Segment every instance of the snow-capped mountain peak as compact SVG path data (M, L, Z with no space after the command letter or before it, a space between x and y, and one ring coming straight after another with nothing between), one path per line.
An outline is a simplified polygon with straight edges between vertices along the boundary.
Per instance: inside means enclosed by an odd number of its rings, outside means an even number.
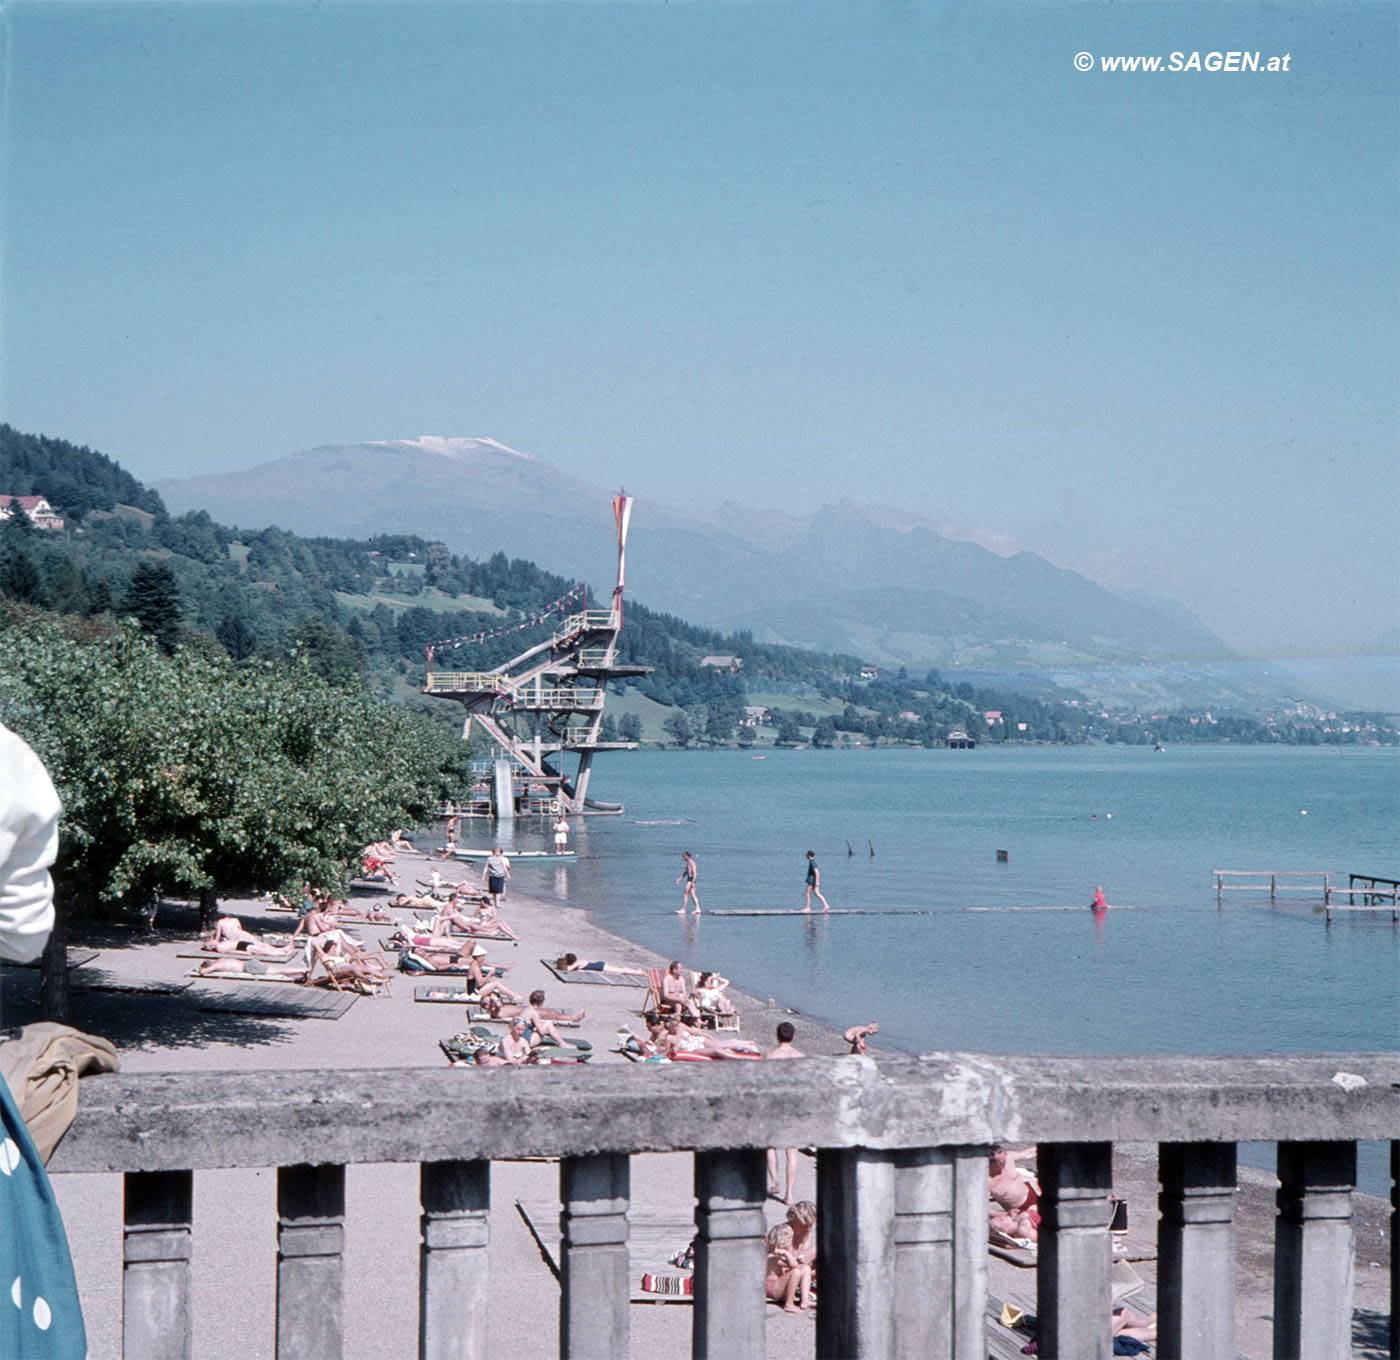
M490 438L478 437L452 437L432 435L421 435L417 439L369 441L370 446L424 452L452 458L471 458L486 454L498 454L529 462L538 461L534 455L510 448Z

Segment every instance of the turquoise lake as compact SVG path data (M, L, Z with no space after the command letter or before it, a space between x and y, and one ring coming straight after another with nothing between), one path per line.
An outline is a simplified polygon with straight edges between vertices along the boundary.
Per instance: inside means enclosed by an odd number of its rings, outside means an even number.
M1354 1051L1400 1048L1400 932L1387 913L1323 916L1321 888L1270 905L1266 894L1228 893L1218 908L1213 870L1331 871L1400 877L1400 752L1393 748L991 748L965 752L939 750L791 751L638 752L598 759L592 792L627 805L622 816L575 819L575 864L515 869L520 888L590 909L601 925L689 965L718 968L744 990L775 999L836 1027L878 1018L884 1044L908 1051L1088 1053ZM802 908L806 849L814 850L831 907L915 910L928 914L679 919L681 851L695 853L704 909ZM513 837L518 849L543 847L543 824L524 819ZM1097 883L1114 907L1100 926L1087 908Z

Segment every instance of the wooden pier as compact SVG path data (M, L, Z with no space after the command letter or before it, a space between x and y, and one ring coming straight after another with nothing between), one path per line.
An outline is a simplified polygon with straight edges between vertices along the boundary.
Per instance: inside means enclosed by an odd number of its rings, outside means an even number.
M1333 871L1280 871L1270 870L1248 871L1214 870L1213 875L1215 882L1218 905L1223 905L1224 892L1250 892L1257 895L1267 891L1271 903L1275 903L1280 895L1321 892L1324 902L1330 900L1331 880L1339 876ZM1226 882L1227 879L1246 880L1242 882Z
M1347 908L1351 910L1384 910L1388 906L1393 924L1400 921L1400 880L1372 875L1351 873L1349 877ZM1332 906L1329 898L1325 918L1330 922ZM1359 895L1361 902L1355 901Z
M1393 922L1400 922L1400 880L1373 875L1353 873L1348 875L1348 886L1344 889L1332 881L1342 876L1334 871L1283 871L1269 870L1247 871L1213 870L1218 906L1223 906L1225 892L1267 893L1271 904L1275 904L1281 896L1303 894L1322 897L1326 921L1330 923L1333 908L1360 911L1389 911ZM1347 899L1345 905L1339 900L1344 893Z

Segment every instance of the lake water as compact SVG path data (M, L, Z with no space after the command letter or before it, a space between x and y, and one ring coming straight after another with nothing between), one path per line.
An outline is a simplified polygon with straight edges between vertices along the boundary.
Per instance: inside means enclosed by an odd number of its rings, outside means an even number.
M1393 748L990 748L967 752L931 750L716 752L640 752L598 760L592 790L627 805L623 816L576 819L574 865L516 869L521 888L590 908L601 925L669 956L722 971L742 990L776 999L837 1027L878 1018L883 1042L898 1049L1035 1053L1226 1053L1400 1049L1400 930L1385 914L1322 917L1321 890L1270 906L1266 894L1228 893L1218 908L1212 870L1358 871L1400 877L1400 752ZM802 907L806 849L814 849L832 908L905 909L928 914L732 918L675 916L682 851L695 853L704 910ZM543 846L543 824L522 820L514 841L520 849ZM1114 907L1100 926L1087 906L1098 883Z

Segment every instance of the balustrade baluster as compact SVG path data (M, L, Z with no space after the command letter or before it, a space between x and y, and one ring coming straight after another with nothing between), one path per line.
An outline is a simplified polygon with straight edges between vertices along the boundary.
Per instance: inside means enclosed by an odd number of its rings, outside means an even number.
M630 1274L627 1215L630 1191L630 1158L624 1153L561 1158L560 1168L562 1284L560 1322L560 1344L563 1360L612 1360L630 1354Z
M123 1301L122 1333L123 1355L133 1360L182 1360L191 1353L192 1336L191 1293L192 1172L188 1171L131 1172L124 1176Z
M343 1165L300 1165L279 1168L277 1181L278 1243L276 1324L278 1360L335 1360L343 1351L343 1254L345 1199L345 1174Z
M1159 1162L1161 1220L1158 1232L1159 1268L1159 1354L1166 1360L1230 1360L1234 1356L1235 1226L1236 1149L1233 1143L1161 1144Z
M954 1162L948 1149L920 1149L895 1155L895 1217L893 1227L893 1292L897 1300L893 1356L898 1360L921 1360L930 1355L955 1356L954 1333L956 1264L954 1258Z
M1276 1221L1274 1296L1274 1355L1277 1360L1320 1360L1350 1353L1354 1278L1354 1231L1351 1218L1356 1161L1354 1142L1280 1142L1278 1146L1278 1217Z
M1108 1143L1060 1143L1040 1145L1038 1161L1039 1178L1042 1188L1037 1271L1039 1354L1049 1360L1106 1360L1112 1353L1111 1326L1111 1210L1108 1199L1112 1178L1112 1145Z
M692 1355L699 1360L761 1360L765 1353L765 1268L766 1260L764 1203L766 1192L765 1153L761 1150L745 1149L695 1154L697 1248L695 1262Z
M985 1315L988 1261L987 1243L988 1225L988 1147L954 1148L953 1218L954 1319L953 1334L953 1354L956 1360L977 1360L985 1347Z
M490 1163L486 1161L453 1161L421 1164L420 1171L421 1233L420 1262L419 1360L456 1360L460 1357L478 1358L486 1356L487 1327Z
M817 1171L819 1296L816 1347L817 1360L883 1360L893 1353L896 1293L892 1287L894 1258L895 1154L862 1148L819 1150Z

